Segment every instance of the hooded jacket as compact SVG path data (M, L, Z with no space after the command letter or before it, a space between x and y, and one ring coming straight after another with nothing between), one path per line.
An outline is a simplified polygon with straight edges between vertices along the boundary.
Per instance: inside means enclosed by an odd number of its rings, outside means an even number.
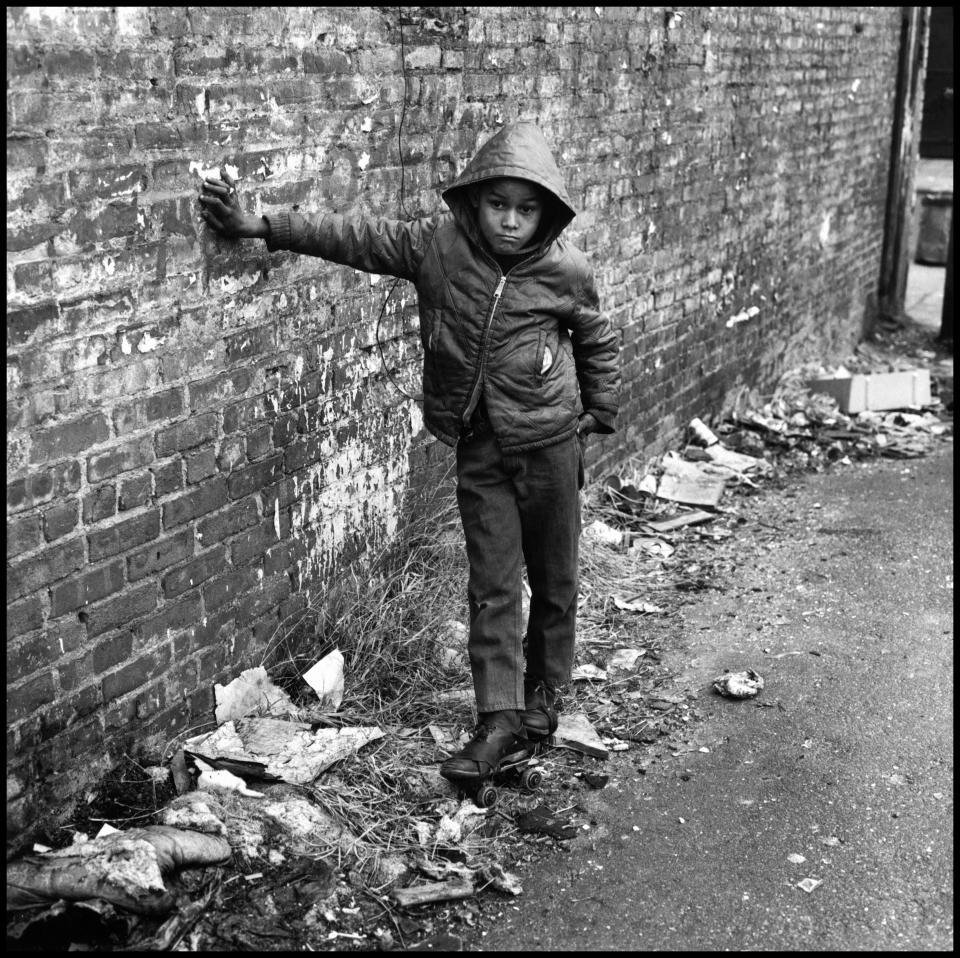
M619 339L600 309L592 272L583 254L560 236L575 214L549 147L536 124L522 122L504 127L483 145L459 177L441 193L450 211L410 221L355 215L322 214L308 217L292 211L267 215L269 250L287 249L370 272L397 276L414 282L418 297L423 358L424 423L439 440L455 446L483 395L490 426L505 454L556 444L576 433L580 412L592 412L602 432L611 432L620 400ZM534 182L550 196L533 243L505 274L481 236L470 199L470 189L485 180L510 176Z

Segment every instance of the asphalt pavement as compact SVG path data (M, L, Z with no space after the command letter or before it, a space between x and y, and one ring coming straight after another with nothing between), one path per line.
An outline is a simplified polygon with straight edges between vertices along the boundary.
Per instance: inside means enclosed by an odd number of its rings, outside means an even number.
M612 753L605 766L611 781L588 797L588 829L524 869L522 896L506 901L463 940L465 950L562 951L613 950L952 950L953 939L953 441L923 458L836 464L825 472L801 475L785 490L764 492L742 532L742 562L723 589L707 591L685 609L670 659L676 691L693 696L698 714L686 743L643 770L634 751ZM711 682L719 673L755 668L766 684L756 699L731 700L714 693Z

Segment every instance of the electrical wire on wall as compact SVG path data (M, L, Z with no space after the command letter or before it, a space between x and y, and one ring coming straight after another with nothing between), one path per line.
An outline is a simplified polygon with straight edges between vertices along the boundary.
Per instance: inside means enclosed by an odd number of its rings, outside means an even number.
M405 50L403 28L403 16L401 7L398 19L400 37L401 63L404 85L403 99L397 137L398 141L398 151L401 175L400 194L400 207L404 215L409 219L410 215L406 208L405 195L405 169L403 157L402 131L407 106L408 88L408 81L405 60ZM375 330L375 336L382 366L387 376L398 392L408 399L420 399L410 395L398 384L387 365L384 355L380 334L381 325L388 302L402 279L398 277L394 279L383 301L377 320Z

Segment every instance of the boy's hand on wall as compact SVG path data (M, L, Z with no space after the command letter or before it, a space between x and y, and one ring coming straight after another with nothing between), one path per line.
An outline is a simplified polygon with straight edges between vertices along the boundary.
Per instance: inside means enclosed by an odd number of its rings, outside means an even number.
M201 207L201 218L227 239L254 238L266 238L269 234L269 227L266 221L261 217L245 214L240 205L236 189L236 181L225 172L221 171L222 179L206 178L203 182L198 200Z

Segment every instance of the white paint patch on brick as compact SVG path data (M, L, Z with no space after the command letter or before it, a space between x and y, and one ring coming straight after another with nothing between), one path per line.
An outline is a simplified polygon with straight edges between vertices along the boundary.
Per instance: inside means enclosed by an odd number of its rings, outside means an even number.
M189 164L189 172L196 172L201 179L212 178L220 179L220 170L218 166L209 167L205 167L201 161L191 161Z
M372 118L368 116L364 118L360 128L362 132L371 132L373 127L373 123Z
M195 107L199 116L202 118L206 110L206 91L202 91L195 96Z
M301 379L304 367L304 360L303 356L297 356L294 365L294 379L298 381Z
M138 351L143 353L152 351L163 344L165 340L165 337L154 338L149 331L146 331L138 344Z
M131 354L132 350L132 346L127 337L125 333L121 339L120 345L122 353L126 355Z
M369 165L370 159L370 155L364 151L361 155L358 161L358 166L361 171L365 171L366 167Z
M826 246L829 241L832 213L827 213L824 218L818 236L821 247Z

